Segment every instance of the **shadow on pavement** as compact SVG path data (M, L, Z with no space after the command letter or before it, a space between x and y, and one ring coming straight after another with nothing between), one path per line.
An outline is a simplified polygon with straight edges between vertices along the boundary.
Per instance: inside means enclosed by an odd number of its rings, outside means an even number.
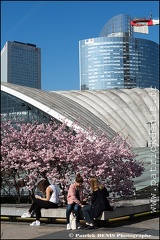
M81 229L83 230L72 230L66 231L68 230L59 231L44 235L39 237L33 238L31 239L120 239L152 239L159 239L159 230L157 229L150 229L150 221L154 220L153 221L153 223L157 222L156 220L159 215L158 214L154 214L150 216L148 216L135 218L131 220L127 220L115 222L109 222L104 226L100 226L96 229L88 230Z

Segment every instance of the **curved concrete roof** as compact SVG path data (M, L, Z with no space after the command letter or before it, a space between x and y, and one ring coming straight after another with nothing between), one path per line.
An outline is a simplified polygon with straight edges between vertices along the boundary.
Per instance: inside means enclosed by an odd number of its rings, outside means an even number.
M133 152L136 154L138 154L136 158L135 158L137 162L143 163L144 169L144 171L141 176L134 178L134 185L136 188L136 190L139 190L151 185L157 187L159 182L159 147L157 148L155 152L153 152L151 148L147 147L138 148L140 147L136 148L133 148ZM156 163L156 164L153 163L157 162ZM156 179L155 177L156 174ZM154 179L153 177L154 175ZM151 171L152 170L154 171Z
M150 125L152 126L152 131L157 131L153 139L158 145L159 141L158 131L159 129L159 108L158 104L159 100L159 90L151 88L141 89L137 88L133 89L115 89L111 90L77 91L54 91L50 92L32 88L1 82L1 90L18 98L21 99L38 108L50 115L60 120L67 119L69 125L78 118L80 118L79 125L82 129L86 129L90 125L94 131L99 128L103 131L107 133L111 139L118 132L119 132L130 141L133 147L145 147L148 140L150 144ZM155 121L152 124L146 124L151 121Z

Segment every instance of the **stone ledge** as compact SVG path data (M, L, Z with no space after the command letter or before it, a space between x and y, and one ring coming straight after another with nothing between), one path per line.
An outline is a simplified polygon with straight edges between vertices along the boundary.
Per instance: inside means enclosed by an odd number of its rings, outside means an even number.
M132 200L134 201L128 201L123 202L123 206L119 201L119 207L117 203L117 205L116 210L115 208L113 212L109 211L104 211L100 217L99 216L99 220L105 220L126 216L131 216L135 214L152 211L151 207L151 203L148 202L150 201L145 199L141 201ZM30 204L2 204L1 207L1 216L11 216L19 217L30 208ZM66 207L58 207L60 208L52 209L42 209L41 212L41 216L45 218L62 218L62 219L66 218ZM155 209L158 210L159 208L159 201L156 201L154 205ZM81 214L81 219L83 219L82 215Z

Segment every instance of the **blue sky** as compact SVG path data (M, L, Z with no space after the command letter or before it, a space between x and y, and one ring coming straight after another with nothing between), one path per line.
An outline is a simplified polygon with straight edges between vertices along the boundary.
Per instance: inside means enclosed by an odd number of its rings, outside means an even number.
M79 79L79 41L85 39L97 37L105 24L113 17L120 14L129 14L132 18L137 17L150 17L151 10L152 12L153 19L159 19L159 1L1 1L1 49L2 49L6 41L18 41L35 44L41 48L41 70L42 90L52 90L56 91L61 90L79 90L80 86ZM134 37L145 38L159 43L159 26L154 26L149 28L149 34L136 34Z

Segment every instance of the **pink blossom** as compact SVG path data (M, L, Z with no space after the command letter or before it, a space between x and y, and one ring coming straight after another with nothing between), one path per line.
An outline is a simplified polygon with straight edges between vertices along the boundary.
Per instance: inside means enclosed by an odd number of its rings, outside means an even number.
M87 133L79 132L73 134L74 124L69 130L65 123L59 124L53 121L52 123L44 124L31 124L17 123L16 127L12 126L11 122L1 123L1 170L4 176L7 171L11 170L17 175L17 179L22 176L27 183L27 187L29 190L34 189L39 178L46 177L60 184L67 190L70 183L74 178L76 173L80 172L83 176L85 180L85 187L88 188L87 181L91 174L98 176L101 181L111 188L113 192L118 192L124 194L131 193L134 185L133 179L141 175L144 169L143 165L135 161L135 156L131 149L130 144L118 134L111 141L104 133L94 132L90 129L88 129Z

